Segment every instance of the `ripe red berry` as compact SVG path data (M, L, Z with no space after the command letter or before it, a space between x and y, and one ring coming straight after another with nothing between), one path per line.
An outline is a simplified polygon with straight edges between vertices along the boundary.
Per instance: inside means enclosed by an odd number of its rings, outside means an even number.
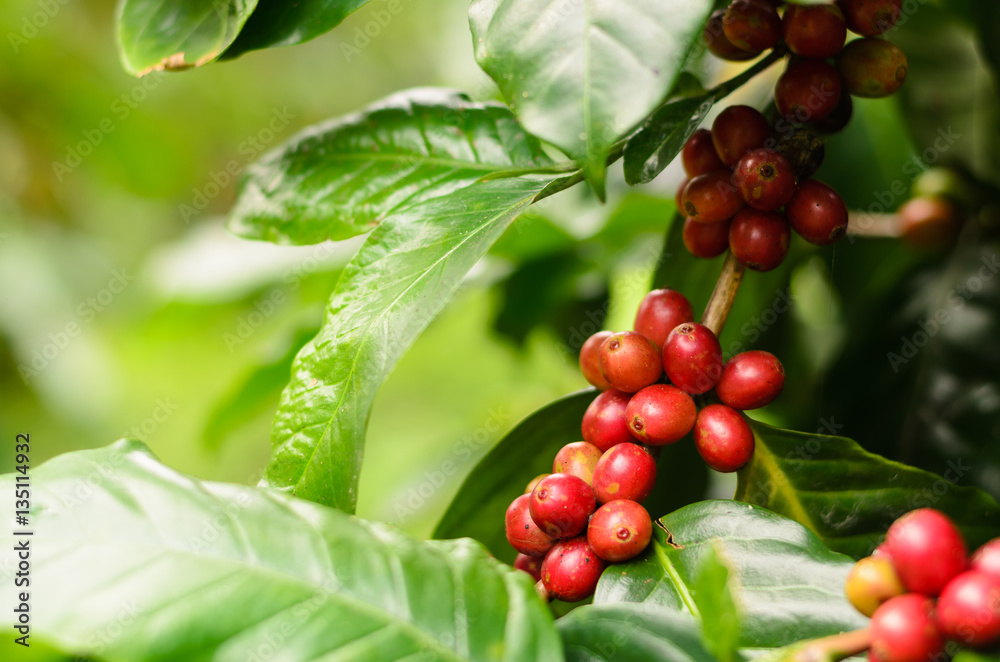
M845 581L845 592L848 599L858 611L866 616L870 617L882 603L893 597L903 594L905 590L900 581L891 562L888 558L871 556L859 560L851 569Z
M594 469L603 452L595 446L589 443L581 441L568 444L561 448L555 457L553 464L553 473L562 473L576 476L585 481L588 485L592 483Z
M636 393L630 400L625 411L632 434L642 442L651 445L663 445L675 443L690 432L695 422L697 411L695 404L690 395L673 386L660 384L656 384L647 387Z
M707 392L713 388L721 375L723 362L721 348L718 339L712 331L703 325L695 323L686 323L674 329L668 337L663 350L663 365L666 373L672 384L687 393L695 395Z
M722 403L735 409L748 410L765 406L774 400L780 393L783 387L785 378L783 367L780 361L771 353L759 350L752 350L736 355L725 364L720 378L716 386L716 394Z
M583 417L581 429L583 439L601 450L605 451L618 444L632 441L634 437L630 433L626 416L626 408L630 395L612 389L602 393L590 404Z
M729 41L724 32L722 20L725 13L724 8L714 12L709 19L703 32L703 41L710 52L722 59L730 61L740 61L752 59L760 53L745 51Z
M589 518L596 508L595 494L590 485L578 476L556 473L541 480L530 495L529 508L532 520L552 539L566 539L577 535L585 530Z
M787 220L791 227L807 241L817 245L825 245L835 242L845 234L848 226L848 210L843 200L835 190L818 180L806 180L799 185L798 189L785 210Z
M733 167L747 151L763 146L771 135L771 129L765 117L754 108L743 105L734 105L728 107L717 116L712 125L712 138L718 155L727 167Z
M973 554L970 560L970 568L1000 578L1000 538L995 538L982 546Z
M736 165L735 179L738 184L743 199L750 207L760 210L776 210L789 202L796 190L795 172L792 165L786 158L776 151L764 148L759 148L747 152Z
M537 583L541 578L541 568L543 560L542 558L525 555L519 553L515 559L513 566L516 569L521 570L529 574Z
M594 514L588 526L587 537L590 546L599 557L606 561L613 563L623 562L635 557L645 549L652 537L652 524L650 516L644 507L634 501L626 500L615 500L601 506Z
M745 264L751 270L765 272L773 269L780 265L787 254L790 242L790 232L788 223L783 215L777 212L757 210L745 207L733 219L729 236L730 247L735 257Z
M723 29L726 37L730 42L742 50L756 53L775 47L781 39L781 20L774 6L761 0L736 0L730 4L722 18Z
M544 586L552 597L569 602L581 601L593 594L606 564L594 552L587 541L586 535L579 537L557 543L546 556L542 564L541 577Z
M829 115L835 110L842 95L842 83L836 69L822 60L803 59L790 64L777 82L774 96L775 104L779 112L788 119L800 122L813 122L821 120Z
M713 171L725 169L725 166L719 158L712 141L712 136L710 131L706 129L698 129L689 137L682 150L682 162L686 175L691 178Z
M609 331L601 331L590 336L581 347L579 358L579 365L582 373L587 382L601 390L606 390L612 387L600 372L599 357L599 350L602 343L613 334Z
M905 81L908 71L908 61L903 51L890 42L880 39L866 38L849 42L837 57L836 67L845 88L851 95L868 98L882 98L890 95L900 88Z
M593 484L598 500L602 503L623 499L641 502L650 494L655 484L656 474L656 463L647 450L634 443L625 443L616 446L605 452L595 469Z
M973 570L958 575L946 585L936 603L936 622L942 634L946 637L959 641L968 646L979 648L989 647L1000 641L1000 578Z
M686 186L682 199L683 205L682 212L695 221L702 223L717 223L731 218L743 205L743 200L732 180L732 173L728 170L718 170L692 178Z
M898 211L901 235L904 241L915 247L932 250L948 246L957 236L961 228L961 220L956 206L945 198L934 196L925 196L911 199L902 205Z
M694 437L696 449L709 467L723 473L734 472L746 465L754 454L755 440L751 429L739 412L725 405L712 404L705 407L699 412L694 428Z
M634 330L651 340L658 348L662 347L670 331L680 324L693 321L693 309L687 298L680 292L668 288L651 291L644 297L637 310L634 325Z
M657 381L663 372L658 359L659 348L652 341L642 334L631 331L614 333L602 343L599 352L599 362L602 375L613 388L628 393L633 393Z
M689 253L698 258L712 258L722 254L728 249L729 222L711 223L713 224L700 223L690 218L686 218L683 226L682 235L683 242Z
M847 31L844 14L835 4L821 4L819 5L791 5L785 11L782 21L782 30L783 40L792 52L803 57L822 60L833 57L843 48Z
M525 489L524 494L530 494L541 480L552 474L548 473L544 473L538 475L531 480L527 485Z
M944 640L933 621L932 614L934 603L925 596L911 593L894 597L882 604L873 614L869 629L871 641L871 651L883 662L931 662L944 650Z
M507 509L505 519L505 531L507 539L511 546L519 552L531 556L544 556L556 542L537 526L531 517L529 509L530 495L525 494L516 498Z
M840 0L840 5L846 20L847 27L854 33L867 37L879 37L895 25L901 14L901 0Z
M937 595L951 579L966 569L967 562L965 545L960 532L949 518L939 511L927 508L922 508L910 512L895 521L887 531L886 542L896 570L907 589L932 597Z

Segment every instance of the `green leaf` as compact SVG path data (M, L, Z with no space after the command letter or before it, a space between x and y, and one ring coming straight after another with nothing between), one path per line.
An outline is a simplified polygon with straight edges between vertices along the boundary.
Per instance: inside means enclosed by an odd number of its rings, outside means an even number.
M233 42L257 4L257 0L178 0L166 3L161 0L119 0L117 10L119 53L124 67L129 73L140 76L159 70L180 70L205 64L215 59Z
M302 350L292 367L292 379L281 398L272 433L273 450L262 484L350 512L354 512L368 416L377 389L400 356L447 302L467 272L545 185L544 179L510 178L472 184L446 195L405 207L375 229L346 268L332 295L320 333Z
M222 59L230 59L252 50L293 45L308 41L336 27L350 14L366 4L369 0L299 0L295 2L284 0L258 0L257 7L235 41L222 55ZM390 20L404 9L402 0L388 0L378 12Z
M737 647L740 635L741 619L729 584L731 572L713 543L706 548L701 569L696 578L692 595L702 621L702 630L704 646L721 662L731 662L736 659Z
M461 93L424 87L397 93L352 115L309 128L246 169L241 181L239 196L230 218L230 230L243 237L287 244L309 244L331 239L343 239L370 231L395 211L435 197L453 194L486 175L510 171L543 170L552 165L535 139L525 133L509 110L497 103L474 103Z
M661 103L677 77L713 6L709 0L586 0L558 5L527 0L474 0L469 11L477 62L493 79L527 130L587 164L588 177L600 194L605 162L610 147Z
M949 515L961 528L969 546L973 548L1000 534L1000 507L992 497L977 488L953 485L956 475L947 479L867 452L851 439L783 430L752 421L756 444L754 456L749 465L739 472L739 482L735 498L775 511L810 528L831 548L857 558L866 556L879 544L890 524L901 515L916 508L933 507Z
M384 525L365 522L336 511L265 490L196 480L161 465L140 442L122 441L106 448L63 455L34 469L31 549L33 578L45 578L32 584L32 632L68 651L113 660L248 660L281 652L282 659L411 660L428 656L440 660L498 660L561 659L560 643L545 605L536 597L530 578L495 561L474 541L423 542L410 539ZM13 605L13 584L4 582L4 603ZM13 492L15 476L0 477L4 492ZM19 538L3 533L3 547L10 550Z
M681 509L660 519L649 550L632 562L613 566L602 575L594 600L595 604L638 602L664 606L703 619L693 594L713 547L726 558L739 588L735 595L743 614L739 643L742 652L750 654L786 645L802 639L823 636L865 626L867 620L850 605L843 593L843 583L852 563L850 559L827 549L816 536L801 525L765 510L733 501L704 501Z

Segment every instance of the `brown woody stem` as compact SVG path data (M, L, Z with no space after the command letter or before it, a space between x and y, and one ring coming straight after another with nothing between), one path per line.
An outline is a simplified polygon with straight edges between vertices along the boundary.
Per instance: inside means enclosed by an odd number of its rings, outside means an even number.
M791 658L790 662L838 662L848 657L862 653L870 647L870 636L868 628L857 630L814 640L805 644L802 648L796 651Z
M725 322L738 290L745 268L741 262L730 251L727 256L721 273L702 316L701 323L710 329L716 336L720 335Z

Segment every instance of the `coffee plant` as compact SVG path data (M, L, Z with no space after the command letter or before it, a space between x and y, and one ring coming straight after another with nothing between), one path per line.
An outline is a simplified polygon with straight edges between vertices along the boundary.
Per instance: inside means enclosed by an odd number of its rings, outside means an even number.
M860 656L875 662L1000 660L1000 236L998 89L1000 14L992 2L920 0L665 0L472 1L469 22L476 61L496 85L483 101L450 89L412 88L302 131L252 164L241 177L228 228L244 239L300 246L365 236L331 293L321 325L295 354L273 423L271 455L257 487L210 482L174 472L134 439L53 458L30 475L33 578L29 589L6 581L4 594L31 593L30 643L55 656L108 660L371 660L832 661ZM471 470L427 541L355 516L370 410L381 382L486 255L509 260L496 330L519 342L536 326L558 333L588 387L545 405L516 425ZM180 71L314 38L335 27L366 0L119 1L117 28L122 62L129 72ZM581 217L626 197L601 231L604 284L619 257L644 249L657 259L624 317L571 285L595 249L574 221L552 221L562 199ZM909 135L914 154L887 154L877 148L883 135ZM24 482L17 471L0 479L12 493ZM949 135L968 131L977 137L955 146Z

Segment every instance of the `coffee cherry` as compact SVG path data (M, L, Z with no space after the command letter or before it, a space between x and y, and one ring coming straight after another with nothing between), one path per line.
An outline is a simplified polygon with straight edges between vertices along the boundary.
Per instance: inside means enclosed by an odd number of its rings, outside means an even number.
M600 372L599 357L599 350L602 343L614 333L608 331L601 331L590 336L581 347L579 358L580 370L587 382L601 390L606 390L612 387Z
M583 439L601 450L606 451L617 444L633 441L633 437L629 431L626 415L626 408L630 395L612 389L602 393L590 404L583 417L581 429Z
M613 388L628 393L633 393L657 381L662 373L662 367L658 359L659 349L652 341L642 334L630 331L614 333L602 343L599 352L599 362L602 375Z
M853 114L853 102L850 94L844 92L842 83L842 93L837 105L831 113L825 117L817 121L811 122L809 126L812 131L825 134L833 134L842 131L849 123ZM812 172L807 176L812 176Z
M951 579L967 568L966 548L960 532L949 518L938 510L922 508L910 512L895 521L887 531L886 542L896 570L906 589L932 597L937 595Z
M507 509L505 519L505 531L507 539L511 546L520 553L530 556L544 556L556 542L536 525L531 516L529 508L530 495L525 494L517 497Z
M903 51L890 42L880 39L866 38L849 42L837 57L836 66L844 87L851 95L868 98L879 98L889 96L901 87L906 78L908 70L908 61Z
M1000 578L977 571L967 571L955 577L946 585L936 603L936 622L942 634L946 637L959 641L968 646L979 648L991 646L1000 641Z
M616 446L605 452L595 468L593 484L598 500L602 503L623 499L641 502L650 494L654 486L656 477L656 463L648 451L633 443L624 443Z
M681 152L682 162L685 172L689 178L717 170L725 169L725 166L719 158L712 141L712 136L710 131L706 129L698 129L688 139Z
M785 11L782 21L782 30L783 40L792 52L802 57L822 60L833 57L843 48L847 30L844 15L836 5L830 4L804 6L800 5L791 5Z
M834 189L817 180L806 180L800 184L795 194L786 207L785 211L787 220L791 227L807 241L817 245L825 245L835 242L845 234L848 226L848 210L842 199Z
M842 83L836 69L825 61L805 59L791 63L779 79L775 87L774 100L778 111L787 119L801 122L813 122L823 119L834 111L842 94Z
M587 538L591 547L600 558L611 563L623 562L635 557L645 549L652 537L652 523L648 512L638 503L628 500L615 500L603 505L595 512L588 525Z
M690 218L686 218L683 226L682 235L683 242L688 252L695 257L702 258L713 258L725 252L728 248L729 222L724 222L708 224L697 222Z
M885 542L883 542L877 546L873 551L870 556L876 558L883 558L892 561L891 555Z
M711 132L716 151L720 158L727 167L734 167L739 160L747 151L763 146L771 135L771 129L765 117L754 108L743 105L734 105L728 107L717 116L713 123Z
M901 0L839 0L846 20L847 27L854 33L867 37L879 37L895 25L901 14Z
M696 449L708 466L717 471L725 473L734 472L746 465L754 454L755 440L751 429L739 412L725 405L712 404L705 407L699 412L694 428L694 437Z
M900 581L890 560L886 558L867 557L858 561L851 569L846 579L845 586L845 592L848 599L857 610L866 616L870 617L882 603L893 597L904 594L905 590Z
M956 238L961 228L961 220L957 209L954 204L942 197L918 197L910 200L903 204L898 211L901 235L904 241L915 247L930 250L946 247Z
M731 218L744 204L742 198L732 180L732 174L727 170L718 170L692 178L685 188L682 198L683 205L682 212L694 221L702 223L717 223Z
M632 434L641 441L649 445L665 445L675 443L690 432L696 419L697 411L694 401L688 394L673 386L660 384L656 384L647 387L636 393L630 400L625 411Z
M931 662L944 651L944 640L932 619L933 601L924 596L916 594L906 594L891 598L879 607L873 614L869 628L871 643L871 651L883 662Z
M725 364L720 378L716 386L716 394L725 405L741 410L748 410L762 407L773 401L780 393L783 387L785 378L783 367L780 361L771 353L759 350L752 350L736 355Z
M592 481L594 468L603 453L600 449L589 443L580 441L568 444L561 448L555 457L553 464L553 473L560 473L572 475L580 478L590 485Z
M530 494L541 480L552 474L549 473L540 474L531 480L527 485L525 489L524 494Z
M581 478L573 475L556 473L541 480L530 495L529 508L532 520L552 539L566 539L577 535L585 530L589 518L596 508L595 494L590 485Z
M713 388L721 375L723 362L720 343L714 333L702 324L686 323L674 329L669 335L665 344L663 354L663 365L666 373L672 384L687 393L695 395L707 392Z
M790 232L788 223L783 215L777 212L757 210L745 207L733 219L729 236L730 247L735 257L745 264L751 270L765 272L773 269L780 265L788 251L790 240Z
M637 310L634 325L634 330L651 340L658 348L662 347L671 330L682 323L693 321L693 309L687 298L682 293L666 288L651 291L644 297Z
M759 148L747 152L736 165L735 178L744 201L752 208L760 210L775 210L785 205L796 191L795 175L791 164L786 158L776 151L764 148Z
M1000 579L1000 538L995 538L982 546L974 553L970 560L970 568L996 577Z
M557 543L545 557L541 571L541 582L552 597L568 602L580 601L592 595L606 565L594 552L587 541L586 535Z
M515 559L513 566L516 569L521 570L529 574L537 583L541 578L541 568L543 560L542 558L525 555L519 553Z
M740 61L752 59L760 53L744 51L729 41L724 32L722 20L726 10L721 9L714 12L709 19L703 32L703 41L710 52L722 59L730 61Z
M730 42L745 51L757 53L775 47L781 39L781 20L774 6L760 0L735 0L728 8L722 18L723 29L726 37Z
M787 159L791 165L797 182L805 181L815 173L823 163L825 152L824 141L809 131L800 129L794 129L777 139L775 150Z

